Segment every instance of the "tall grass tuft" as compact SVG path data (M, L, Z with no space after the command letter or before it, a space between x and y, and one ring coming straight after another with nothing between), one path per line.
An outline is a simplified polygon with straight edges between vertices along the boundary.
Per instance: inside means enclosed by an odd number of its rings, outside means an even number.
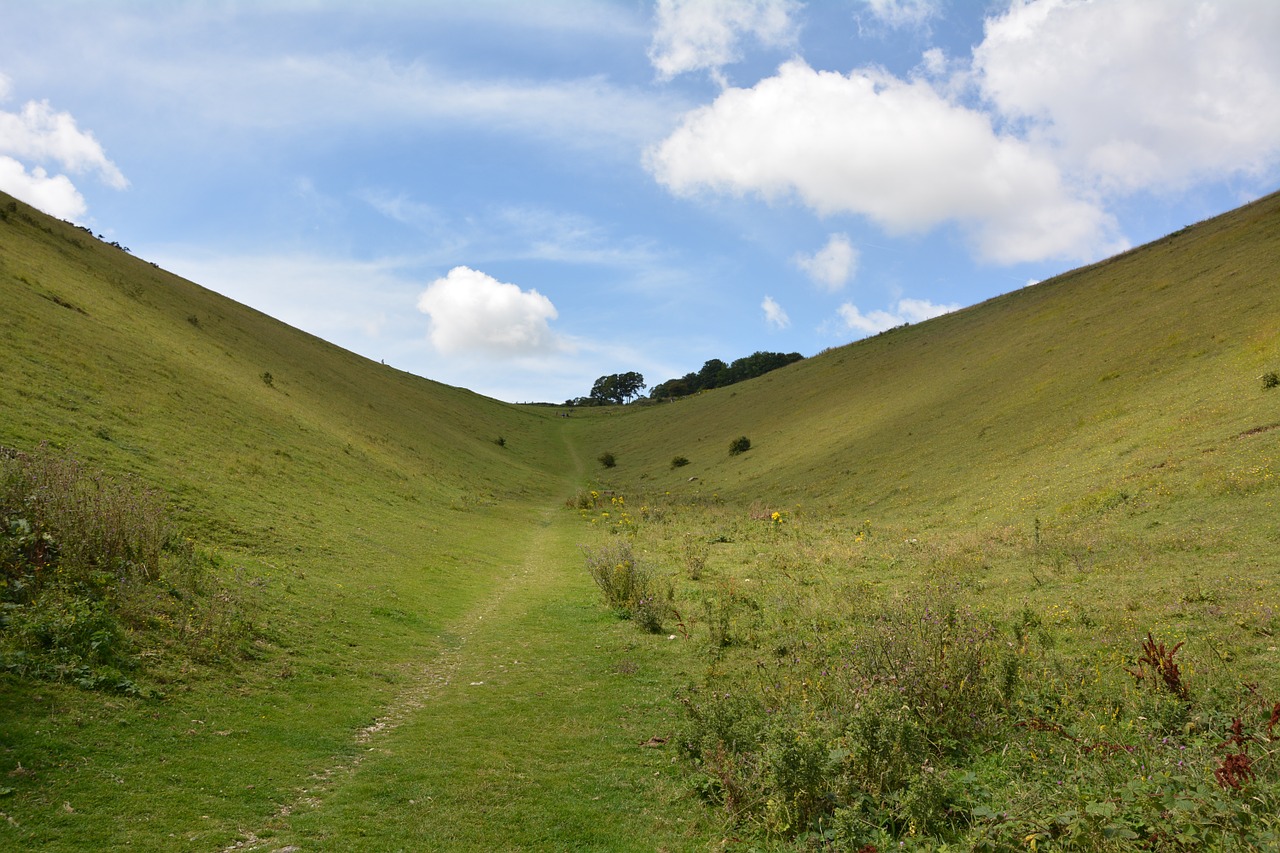
M239 591L215 577L215 560L198 554L191 543L178 538L160 494L129 478L115 479L90 471L74 458L43 445L31 453L9 452L0 459L0 668L21 677L72 682L84 688L146 693L126 673L137 669L138 646L182 646L195 658L219 658L247 637L249 624Z
M623 618L633 620L642 629L652 633L661 632L664 620L671 615L671 589L635 558L630 540L616 539L595 548L586 546L582 547L588 570L610 608Z

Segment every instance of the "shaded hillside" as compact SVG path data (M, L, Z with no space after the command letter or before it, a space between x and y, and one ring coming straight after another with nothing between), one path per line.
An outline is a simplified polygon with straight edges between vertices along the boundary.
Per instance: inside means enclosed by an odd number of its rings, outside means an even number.
M613 478L647 490L666 489L777 503L815 503L841 515L887 514L957 521L976 518L1020 520L1166 484L1180 498L1215 491L1247 469L1275 464L1280 422L1280 393L1263 389L1262 374L1280 368L1280 318L1276 258L1280 258L1280 195L1273 196L1103 262L942 317L845 346L749 382L679 402L600 420L589 440L616 453L619 463ZM741 434L752 439L751 452L730 458L727 443ZM678 454L692 464L673 471L668 464Z

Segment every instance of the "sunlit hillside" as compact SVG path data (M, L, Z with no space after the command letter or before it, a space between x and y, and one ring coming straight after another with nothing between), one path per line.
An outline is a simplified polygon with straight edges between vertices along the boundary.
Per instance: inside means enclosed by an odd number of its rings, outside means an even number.
M1244 471L1274 462L1280 422L1280 395L1264 389L1263 374L1280 369L1280 268L1280 196L1275 195L1109 260L916 326L903 327L827 352L748 383L593 423L587 441L614 451L620 461L615 478L634 487L711 494L781 506L802 504L850 518L886 514L924 526L965 524L986 520L1027 524L1122 492L1133 495L1167 489L1166 504L1210 498ZM731 458L726 449L741 434L753 442L750 452ZM690 460L688 467L669 467L677 454Z
M1130 743L1094 751L1099 725L1151 740L1147 713L1157 705L1211 781L1242 680L1256 705L1280 687L1274 664L1280 434L1280 194L1108 260L954 313L822 353L762 377L669 403L578 409L508 405L346 353L0 194L0 441L6 501L0 569L0 848L61 850L744 849L755 840L802 850L812 828L870 845L915 837L965 844L1115 838L1135 849L1166 832L1203 840L1244 813L1229 787L1184 792L1186 825L1075 820L1117 813L1101 757L1138 755ZM929 584L955 592L1015 660L991 713L1001 737L1038 762L1043 738L1078 747L1080 803L1055 801L1054 778L1025 797L1024 768L998 750L923 735L910 772L938 767L938 790L906 777L853 803L850 731L814 741L813 785L744 801L782 778L758 769L785 753L776 742L732 765L729 744L687 733L738 724L691 699L760 691L759 719L754 730L798 744L851 711L821 715L817 672L879 628L877 613L914 613L902 602ZM30 460L77 460L87 475L81 496L127 483L163 504L169 524L157 562L96 563L75 583L60 575L73 544L32 527L44 497L13 472ZM1156 700L1132 678L1133 646L1148 632L1178 640L1191 688ZM642 564L656 586L602 605L600 590ZM1273 797L1277 768L1257 758L1258 797ZM1041 673L1043 693L1018 692L1017 668ZM920 827L889 817L901 802L922 809ZM1098 674L1089 694L1046 691L1085 683L1073 667ZM780 721L798 707L808 715L794 732ZM1062 829L1039 828L1051 809Z

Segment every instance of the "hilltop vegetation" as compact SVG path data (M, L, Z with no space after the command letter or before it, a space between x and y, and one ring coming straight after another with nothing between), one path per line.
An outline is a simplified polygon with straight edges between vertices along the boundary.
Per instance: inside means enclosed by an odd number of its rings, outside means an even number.
M1280 320L1273 259L1280 256L1280 197L1273 196L1113 259L957 312L661 406L585 409L567 420L553 407L513 407L372 363L269 319L1 197L0 444L12 450L4 468L0 710L0 844L32 849L275 849L293 844L319 849L747 849L1263 849L1277 843L1278 519ZM32 463L137 506L138 543L74 553L85 533L33 514Z
M701 391L724 387L758 377L777 369L802 360L804 356L795 352L786 354L762 351L758 351L749 356L739 358L728 364L719 359L708 360L700 370L663 382L650 389L649 399L660 400L682 397Z

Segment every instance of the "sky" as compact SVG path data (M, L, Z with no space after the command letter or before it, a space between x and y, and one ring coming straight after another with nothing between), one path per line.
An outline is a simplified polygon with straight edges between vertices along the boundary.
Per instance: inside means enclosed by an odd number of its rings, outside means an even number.
M508 402L559 401L588 394L597 376L638 370L651 385L758 351L815 354L907 322L918 323L1123 251L1277 190L1280 174L1280 1L1262 0L582 0L432 2L0 0L0 189L126 246L138 256L370 359Z

